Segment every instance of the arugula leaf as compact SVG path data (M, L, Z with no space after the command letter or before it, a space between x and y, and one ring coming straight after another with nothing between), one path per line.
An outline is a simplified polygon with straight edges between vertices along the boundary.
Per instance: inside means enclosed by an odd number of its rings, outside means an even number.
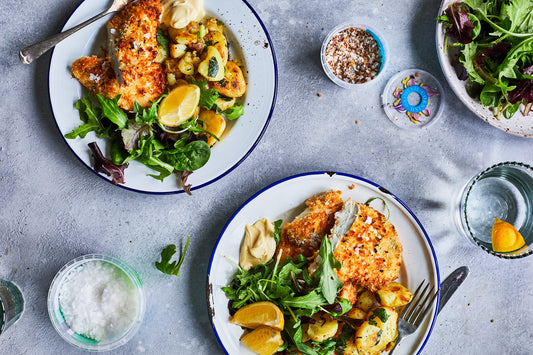
M68 139L73 139L77 137L84 138L89 132L93 131L101 138L105 136L109 136L109 132L108 128L103 125L102 121L102 113L100 107L94 107L90 99L88 98L84 98L77 100L75 106L79 113L80 118L85 124L81 125L75 129L71 132L66 134L65 137Z
M281 233L283 221L284 220L281 219L277 220L273 223L274 227L274 232L272 236L273 236L276 241L276 244L279 244L281 237Z
M342 286L342 282L338 278L333 269L340 269L341 265L340 263L333 254L332 247L328 237L326 235L322 240L318 255L322 259L315 273L316 277L320 278L320 284L321 292L328 304L333 304L339 290Z
M207 89L207 81L203 80L197 80L192 77L191 76L189 82L194 85L198 86L200 89L200 93L199 106L204 107L208 109L212 109L216 101L219 96L218 92L214 89Z
M189 237L182 252L178 262L176 264L176 261L170 262L171 259L176 252L176 245L172 244L163 249L161 253L161 262L154 262L157 269L166 274L172 275L179 276L180 268L184 260L186 251L187 251L188 245L190 241L190 237Z
M234 120L238 118L244 114L244 108L241 104L237 104L233 106L221 112L229 120Z
M126 125L128 118L125 112L119 107L118 102L121 95L117 94L113 99L106 99L102 94L97 94L96 96L102 108L103 116L107 117L109 120L117 125L119 129L123 129Z

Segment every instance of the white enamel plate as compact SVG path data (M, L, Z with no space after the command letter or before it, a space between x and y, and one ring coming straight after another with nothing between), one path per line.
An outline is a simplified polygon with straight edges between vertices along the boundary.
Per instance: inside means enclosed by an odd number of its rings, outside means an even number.
M245 0L226 0L222 2L214 0L205 0L204 5L207 16L213 16L223 21L226 26L225 32L229 40L231 55L240 60L244 65L248 88L244 101L245 114L230 124L231 128L224 134L223 139L213 147L210 159L206 165L189 176L188 182L196 189L215 181L228 173L241 163L255 147L265 131L274 108L277 89L277 67L274 50L269 36L264 26L254 9ZM75 34L56 46L51 57L49 73L49 99L56 122L62 137L82 124L74 103L79 99L86 96L88 92L71 74L71 65L73 61L83 56L97 55L105 44L105 24L111 17L109 16L94 23ZM149 176L155 172L134 160L125 171L125 184L117 186L141 192L165 194L183 192L177 177L172 174L162 182ZM109 6L110 0L86 0L80 4L65 24L63 30L70 28L101 12ZM66 143L83 164L92 170L91 153L87 144L95 140L106 156L107 149L105 142L91 133L83 139L65 139ZM99 174L103 178L111 182L109 177Z
M212 254L208 271L208 309L214 331L223 349L229 354L254 354L238 341L243 332L240 327L229 323L228 300L221 288L228 285L237 270L232 261L238 263L240 246L246 224L252 224L257 220L265 217L272 221L279 219L291 220L305 208L304 201L313 195L334 189L342 191L343 199L351 198L356 201L364 203L373 197L379 197L385 200L390 209L390 221L394 224L403 246L403 264L399 281L413 291L424 279L430 282L436 290L440 283L437 259L429 238L416 216L396 197L385 189L367 180L354 176L337 173L313 172L284 179L260 191L241 206L228 222L221 234ZM414 334L404 339L395 351L395 354L414 354L421 351L428 339L436 319L438 303L436 301L430 314Z
M523 104L511 119L502 118L498 119L494 112L486 106L482 105L480 101L471 97L467 91L467 84L469 80L464 81L458 79L452 62L456 61L457 51L450 47L446 47L446 39L445 28L441 23L437 22L436 29L436 41L439 60L445 77L448 83L458 98L476 115L491 125L506 132L525 137L533 138L533 118L531 113L527 116L522 116ZM447 7L458 0L443 0L439 9L438 15L440 16ZM448 45L452 42L448 40Z

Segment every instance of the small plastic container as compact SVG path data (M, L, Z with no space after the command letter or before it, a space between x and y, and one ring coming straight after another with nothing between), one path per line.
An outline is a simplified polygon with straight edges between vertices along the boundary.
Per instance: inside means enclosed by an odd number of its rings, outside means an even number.
M133 337L138 330L142 322L145 311L145 298L142 281L134 269L122 261L111 256L98 254L89 254L77 258L71 261L61 268L54 278L49 289L47 305L50 318L53 325L56 330L62 338L72 345L83 350L94 351L109 351L125 344ZM66 322L61 310L60 301L60 293L62 284L74 270L85 264L96 261L106 262L121 270L132 283L138 300L138 309L135 321L122 333L109 340L97 341L84 336L73 331Z
M384 110L388 117L396 126L406 129L417 129L428 126L434 123L441 116L444 106L445 101L443 88L436 78L428 72L418 69L408 69L400 72L391 77L386 86L382 95L382 101Z
M331 30L323 41L320 54L322 66L325 73L334 83L344 88L351 89L364 87L375 82L378 77L381 76L384 71L388 61L388 50L385 42L379 31L372 27L364 24L348 22L338 26ZM328 64L327 57L327 48L334 36L349 28L361 29L370 34L377 43L381 63L378 72L374 77L367 81L359 83L351 83L342 79L335 75Z

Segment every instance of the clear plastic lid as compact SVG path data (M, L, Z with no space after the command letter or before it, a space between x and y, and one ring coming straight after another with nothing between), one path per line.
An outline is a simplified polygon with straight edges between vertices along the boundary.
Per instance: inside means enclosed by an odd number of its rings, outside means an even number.
M425 71L417 69L407 69L393 76L386 85L382 98L383 106L385 112L391 121L400 128L411 129L421 128L429 125L437 120L441 114L444 107L444 93L441 85L434 76Z

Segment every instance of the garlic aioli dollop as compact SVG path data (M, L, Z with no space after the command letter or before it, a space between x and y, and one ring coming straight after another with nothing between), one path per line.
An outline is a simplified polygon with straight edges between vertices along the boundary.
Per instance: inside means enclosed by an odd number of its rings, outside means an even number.
M177 29L184 28L192 21L200 22L205 15L205 12L203 4L203 0L160 0L163 7L161 23Z
M272 235L274 232L274 225L264 218L257 221L252 225L245 225L245 236L240 251L239 263L242 268L248 270L253 267L267 262L272 259L276 249L276 240Z

